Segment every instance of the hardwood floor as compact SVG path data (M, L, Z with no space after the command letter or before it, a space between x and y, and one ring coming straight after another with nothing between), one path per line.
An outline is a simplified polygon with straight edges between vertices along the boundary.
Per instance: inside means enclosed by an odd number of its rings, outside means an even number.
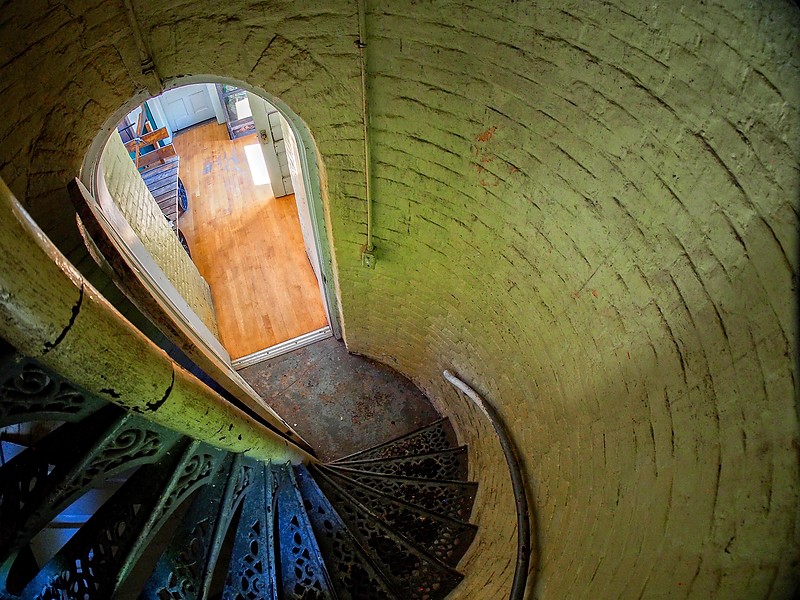
M254 135L230 141L225 126L211 123L177 134L173 142L180 158L180 175L189 196L189 209L179 218L179 225L188 240L195 264L210 286L216 309L221 340L233 360L328 325L319 288L305 251L294 196L275 199L268 185L254 186L244 148L259 142Z

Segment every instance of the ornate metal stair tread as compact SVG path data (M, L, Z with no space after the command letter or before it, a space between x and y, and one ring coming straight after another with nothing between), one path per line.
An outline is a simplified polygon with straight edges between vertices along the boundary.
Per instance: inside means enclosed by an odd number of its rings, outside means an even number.
M397 502L428 515L455 523L468 524L466 520L433 511L411 502L406 498L388 494L345 475L336 470L327 468L327 465L315 465L309 468L319 472L326 477L332 479L337 486L353 496L364 494L375 494L378 498ZM417 479L399 478L386 476L393 481L422 481L435 484L442 483L446 486L452 484L454 490L466 497L470 503L473 499L473 493L477 486L476 482L434 482L423 479Z
M333 600L337 599L304 506L294 475L293 469L290 465L272 466L272 475L275 480L276 518L275 554L278 565L277 578L279 592L278 597L295 600Z
M343 468L332 468L336 465L317 465L320 469L334 476L352 480L388 496L399 498L440 515L463 521L469 521L477 490L477 483L461 481L439 481L421 478L410 478L378 474Z
M346 462L381 459L433 452L439 450L446 450L457 446L457 441L448 418L441 418L429 425L411 432L395 439L335 460L331 464Z
M275 547L274 541L276 517L276 501L274 493L275 484L269 465L253 462L250 471L246 473L244 496L227 574L221 600L278 600Z
M0 427L26 422L54 419L69 422L77 422L107 404L104 400L91 396L59 376L42 367L37 361L8 350L9 345L1 339L2 345L0 359L0 420Z
M0 596L3 600L132 597L157 600L219 598L223 600L437 600L445 597L463 578L453 567L475 536L476 527L468 523L477 485L438 477L466 477L466 449L451 447L455 437L446 418L389 443L358 453L359 459L333 465L309 467L265 464L203 444L166 429L90 395L34 361L17 354L0 339L0 426L40 420L66 421L0 466ZM60 549L39 569L28 545L60 512L90 490L101 490L110 476L126 480L110 496ZM221 579L215 574L223 546L232 555ZM169 527L157 539L156 534L180 506ZM140 562L147 545L154 551ZM394 474L425 474L435 479Z
M21 597L39 600L59 600L65 597L109 598L113 596L155 534L174 510L195 490L208 481L227 453L187 439L178 446L168 451L167 456L157 463L143 466L110 498L21 591Z
M351 502L347 496L330 486L328 499L359 543L367 552L401 597L406 597L421 600L434 600L445 597L462 579L462 575L394 530L380 519L358 504Z
M223 539L235 511L242 500L250 483L253 467L252 461L244 461L241 455L228 454L223 465L209 482L197 494L168 546L161 556L153 572L147 581L139 598L143 600L154 598L202 598L207 596Z
M399 600L392 590L391 585L364 549L353 536L307 469L299 465L295 471L305 508L321 550L326 558L327 567L341 600L374 600L378 598L389 600Z
M466 446L458 447L434 452L416 455L359 461L351 461L330 465L334 467L345 467L369 472L409 477L415 477L442 480L466 480L468 476L468 455Z
M24 546L59 513L86 491L107 478L137 466L156 462L177 442L180 436L109 404L77 423L65 423L11 460L0 468L0 562L7 560L15 548Z
M311 471L326 496L339 496L359 506L409 541L450 567L455 567L476 535L477 527L468 523L440 515L405 502L394 499L354 483L349 484L343 480L335 481L323 472L312 467Z

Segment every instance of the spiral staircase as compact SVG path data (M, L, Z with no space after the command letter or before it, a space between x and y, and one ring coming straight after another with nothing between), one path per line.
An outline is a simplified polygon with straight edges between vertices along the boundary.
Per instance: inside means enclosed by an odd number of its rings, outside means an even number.
M445 418L397 439L328 463L291 464L260 461L213 447L152 423L141 415L105 402L3 343L0 347L0 428L39 421L46 432L0 468L0 598L41 600L135 598L160 600L206 598L230 600L407 599L433 600L445 597L463 579L456 566L475 536L476 527L469 522L477 484L467 481L467 447L457 445L453 429ZM92 489L107 488L110 480L117 486L74 535L43 564L36 563L30 542L53 523L61 512Z

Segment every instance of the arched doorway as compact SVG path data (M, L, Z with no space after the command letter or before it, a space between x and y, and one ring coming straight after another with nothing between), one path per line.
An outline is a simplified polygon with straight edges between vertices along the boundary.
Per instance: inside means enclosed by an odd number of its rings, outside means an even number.
M121 118L147 100L138 96L131 99L108 119L97 135L84 160L80 178L85 188L83 195L96 222L93 227L86 226L88 237L100 247L100 259L106 259L125 270L130 277L123 282L128 291L137 288L134 301L151 319L156 321L175 344L213 377L223 374L223 379L250 392L249 388L235 372L235 368L252 364L252 360L262 360L321 337L319 331L307 332L315 335L294 337L243 357L244 363L233 360L241 357L228 352L219 339L181 294L143 245L131 240L130 232L121 232L109 216L108 187L102 172L103 150ZM323 213L318 164L307 156L316 156L310 133L304 123L281 101L240 81L204 76L176 79L166 86L168 90L177 90L189 84L222 84L236 87L256 96L275 109L289 134L299 167L297 187L302 188L307 214L308 235L305 239L307 244L313 245L315 265L318 274L319 292L324 303L327 322L323 336L330 335L341 338L330 250ZM81 214L85 226L88 215L85 211ZM253 135L252 144L258 143L258 135ZM235 306L226 306L224 310L236 310ZM109 254L116 254L114 260L109 260ZM106 238L102 243L95 237Z

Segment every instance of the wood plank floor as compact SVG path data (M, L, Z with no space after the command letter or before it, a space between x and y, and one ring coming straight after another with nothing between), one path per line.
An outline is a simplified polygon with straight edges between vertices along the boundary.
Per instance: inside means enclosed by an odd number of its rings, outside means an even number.
M211 123L175 135L174 144L181 159L180 175L189 196L189 209L179 218L179 225L188 240L195 264L210 286L216 309L221 340L233 360L328 325L319 288L305 251L294 196L275 199L268 185L254 186L244 148L259 142L254 135L230 141L225 126Z

